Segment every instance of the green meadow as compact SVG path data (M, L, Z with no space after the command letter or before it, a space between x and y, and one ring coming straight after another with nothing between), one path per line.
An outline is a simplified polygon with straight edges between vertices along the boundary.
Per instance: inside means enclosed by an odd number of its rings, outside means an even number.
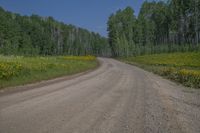
M70 75L81 72L91 69L95 68L98 64L96 58L93 56L66 56L36 57L11 56L0 56L0 88L3 88L12 86L23 85L29 83L31 83L54 78L61 76Z
M162 76L164 76L170 79L174 80L183 84L186 86L191 87L200 88L200 52L188 52L184 53L180 53L160 54L148 55L132 57L124 58L120 58L120 60L124 61L124 62L138 66L150 71L151 71Z

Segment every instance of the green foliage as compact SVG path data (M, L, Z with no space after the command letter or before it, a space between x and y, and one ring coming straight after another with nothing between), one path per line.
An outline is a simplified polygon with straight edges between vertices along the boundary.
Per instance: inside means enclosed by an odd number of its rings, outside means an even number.
M0 65L0 79L9 79L9 78L14 76L18 76L22 70L22 65L17 63L5 62L1 62Z
M0 9L0 54L9 55L31 55L29 56L36 55L98 55L105 56L109 55L109 49L107 39L103 37L96 33L90 32L84 29L76 27L72 25L67 25L62 23L55 20L51 17L41 17L37 15L27 16L20 16L20 15L5 11L1 7Z
M142 56L132 57L129 58L134 61L142 64L153 65L170 66L179 67L183 66L190 67L200 67L200 54L199 52L195 53L196 52L192 52L190 53L179 53L163 54L146 55Z
M200 54L199 52L195 53L196 52L192 52L188 53L178 53L166 54L162 54L148 55L140 56L125 58L120 58L124 61L131 64L134 64L143 68L154 72L158 74L174 80L183 84L190 87L200 88Z
M94 56L87 55L89 56L67 56L63 57L64 59L69 60L79 60L92 61L96 60L96 57Z
M113 56L127 56L132 54L134 49L134 42L133 38L134 32L134 23L136 19L135 20L134 11L131 7L128 7L123 10L119 10L114 14L111 15L108 21L109 41L111 49Z
M137 18L135 18L133 10L129 6L123 10L119 10L114 14L110 15L108 22L109 42L112 52L113 56L129 56L147 54L163 53L163 52L167 53L171 52L196 51L200 50L199 42L200 34L200 0L169 0L168 2L158 1L159 2L154 1L150 2L146 1L143 3Z
M93 68L97 66L96 58L93 56L83 56L79 57L75 56L61 56L41 57L33 57L13 56L0 56L0 88L6 87L9 86L21 85L22 84L29 83L46 79L54 78L59 76L68 75L69 75L87 70Z

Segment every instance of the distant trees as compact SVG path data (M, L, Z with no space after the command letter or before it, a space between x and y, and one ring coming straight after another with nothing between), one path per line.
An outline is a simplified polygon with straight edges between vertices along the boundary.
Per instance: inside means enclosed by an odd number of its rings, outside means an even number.
M9 54L24 55L87 55L108 56L112 54L114 56L130 56L146 54L181 51L189 51L200 50L200 0L169 0L166 2L161 1L155 2L156 1L149 2L145 1L142 5L141 9L137 17L134 14L134 10L130 7L118 11L110 16L107 23L108 27L108 39L103 37L96 33L90 32L88 30L65 24L57 21L50 17L41 17L36 15L28 16L23 16L5 11L0 7L0 54L4 54L11 55Z
M120 10L110 16L108 21L109 43L110 44L113 56L129 56L148 53L156 53L165 52L197 50L199 44L200 32L200 0L170 0L167 2L161 2L163 1L155 2L156 1L150 2L145 1L142 6L139 14L137 18L134 15L134 10L129 7L125 8L124 10Z
M20 16L20 15L5 11L0 7L0 54L13 55L88 55L107 56L110 52L108 44L107 39L103 37L96 33L90 32L84 29L75 27L75 26L62 23L55 20L51 17L41 17L37 15L33 15L29 17L27 16Z
M133 37L135 33L134 28L134 24L136 20L135 16L133 15L134 11L131 7L127 7L126 9L122 10L118 10L116 14L112 14L109 19L108 23L108 27L109 35L108 33L110 48L111 46L112 54L115 56L128 56L134 49L134 39Z

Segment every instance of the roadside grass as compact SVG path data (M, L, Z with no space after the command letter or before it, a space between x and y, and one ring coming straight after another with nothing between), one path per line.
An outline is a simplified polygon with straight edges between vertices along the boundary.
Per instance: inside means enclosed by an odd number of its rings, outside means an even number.
M0 54L0 89L13 86L22 85L39 81L44 80L55 78L60 76L69 75L70 75L88 70L96 67L98 63L95 56L70 56L38 57L32 57L12 56L1 56Z
M127 63L135 65L147 70L176 81L183 84L183 85L194 88L200 88L200 52L190 52L186 53L180 53L160 54L148 55L133 57L124 58L120 58L118 59Z

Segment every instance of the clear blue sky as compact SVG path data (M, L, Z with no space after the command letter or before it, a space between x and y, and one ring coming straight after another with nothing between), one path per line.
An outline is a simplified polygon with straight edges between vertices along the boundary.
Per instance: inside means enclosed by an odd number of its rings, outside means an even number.
M55 18L56 20L61 21L67 24L72 24L81 27L85 28L91 31L97 32L104 36L107 36L107 30L106 32L107 27L106 25L109 15L119 9L125 8L126 6L130 6L134 8L135 12L136 16L137 15L144 0L0 0L0 6L2 7L6 10L25 15L37 14L41 16L51 16Z

